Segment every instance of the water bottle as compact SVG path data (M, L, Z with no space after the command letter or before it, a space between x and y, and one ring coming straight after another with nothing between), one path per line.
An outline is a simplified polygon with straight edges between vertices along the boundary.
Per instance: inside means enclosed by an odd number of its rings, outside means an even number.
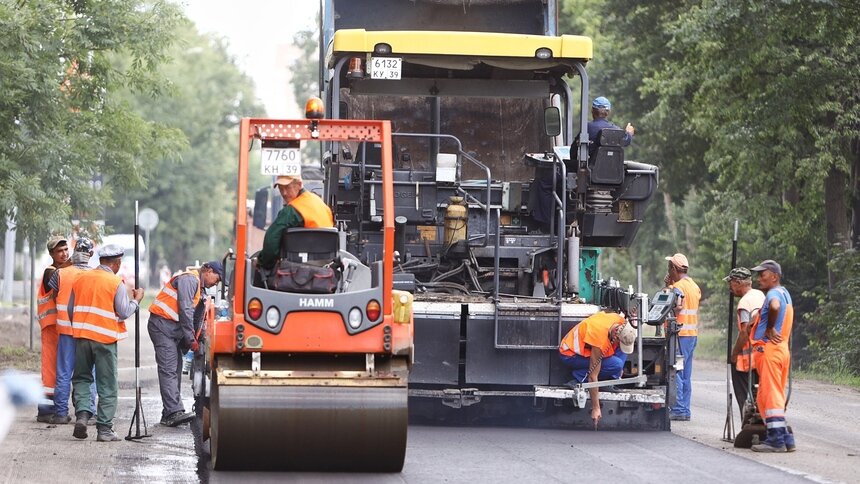
M228 314L228 303L225 299L218 302L216 309L216 320L225 320L229 319Z
M194 355L193 351L189 350L184 356L182 370L182 374L186 375L190 373L192 362Z

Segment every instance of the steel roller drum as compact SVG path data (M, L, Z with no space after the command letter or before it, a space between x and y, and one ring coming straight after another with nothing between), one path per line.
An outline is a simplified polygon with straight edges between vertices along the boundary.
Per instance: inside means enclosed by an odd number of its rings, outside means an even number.
M248 385L213 385L211 406L212 459L215 469L394 472L401 471L405 455L407 436L407 387Z

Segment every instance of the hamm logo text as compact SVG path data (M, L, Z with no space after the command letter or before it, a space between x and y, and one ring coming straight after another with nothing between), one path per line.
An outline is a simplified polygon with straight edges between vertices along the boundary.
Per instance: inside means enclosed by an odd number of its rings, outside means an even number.
M299 298L299 308L334 308L334 300L325 298Z

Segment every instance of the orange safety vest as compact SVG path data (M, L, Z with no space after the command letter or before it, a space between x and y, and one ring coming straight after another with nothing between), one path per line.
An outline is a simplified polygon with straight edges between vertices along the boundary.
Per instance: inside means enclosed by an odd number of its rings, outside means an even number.
M701 291L694 281L689 277L684 277L670 287L679 289L683 295L681 310L678 313L676 319L679 326L679 336L698 336L698 314L699 304L701 297Z
M749 372L752 358L752 347L749 341L749 337L738 355L736 362L736 369L740 372ZM756 312L752 317L749 323L750 331L757 325L760 318L759 312ZM738 330L741 331L741 324L738 319Z
M591 357L591 347L599 347L604 357L613 354L618 346L611 343L609 336L609 331L614 324L625 324L624 318L619 314L610 312L601 311L587 318L576 325L565 335L559 346L559 352L565 356L579 355L585 357Z
M304 227L308 228L325 227L334 227L333 216L331 210L322 200L319 196L307 190L305 190L288 204L296 210L302 217L304 221Z
M192 302L193 307L197 305L201 296L201 288L199 282L199 272L195 270L191 270L173 276L161 290L149 308L150 313L155 314L165 319L179 322L179 309L177 293L173 286L174 281L179 277L188 274L192 274L198 278L198 286Z
M741 299L738 304L736 319L739 333L740 333L742 325L739 315L741 310L750 310L750 320L748 324L751 329L759 319L759 311L764 301L764 294L757 290L751 288ZM738 372L747 372L750 370L752 349L748 337L744 345L739 353L735 364ZM746 307L751 305L756 306L754 309ZM761 298L761 303L758 302Z
M57 330L60 335L64 335L73 336L72 323L68 313L68 304L73 286L78 279L86 270L73 265L59 269L59 289L56 298L56 304L57 314L56 318Z
M125 322L118 319L114 306L114 300L118 290L124 290L122 279L111 271L107 271L100 269L94 269L82 274L77 280L74 286L75 300L73 318L73 337L87 339L106 344L112 344L127 337Z
M53 290L45 291L43 282L40 282L37 303L37 318L42 329L56 324L57 320L56 295ZM52 269L57 270L53 266L50 266L46 269Z
M777 345L788 351L789 349L789 341L793 324L793 304L790 302L786 304L780 334L783 340ZM752 326L751 324L750 339L754 351L761 352L763 346L770 344L776 344L770 341L757 340L754 338L758 325L762 324L767 325L767 321L763 321L759 317ZM766 305L770 302L766 299L764 304ZM779 290L784 291L780 285ZM758 314L760 315L764 309Z

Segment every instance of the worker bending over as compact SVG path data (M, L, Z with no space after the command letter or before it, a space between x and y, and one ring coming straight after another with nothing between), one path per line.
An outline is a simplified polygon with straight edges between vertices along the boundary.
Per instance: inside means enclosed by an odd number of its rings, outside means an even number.
M628 354L633 352L637 331L628 323L623 315L613 312L601 311L585 319L573 327L561 340L559 351L562 362L573 368L572 374L574 379L567 385L573 385L601 380L620 379ZM599 389L593 386L589 391L592 404L592 418L596 427L602 416L599 400Z
M204 264L200 270L190 270L173 276L163 287L150 307L148 330L155 352L161 397L163 405L161 424L173 427L193 419L193 414L185 412L180 393L182 364L183 356L189 349L196 352L200 349L196 332L195 321L200 321L203 315L205 298L201 298L203 289L212 287L224 277L223 265L217 261L211 261Z

